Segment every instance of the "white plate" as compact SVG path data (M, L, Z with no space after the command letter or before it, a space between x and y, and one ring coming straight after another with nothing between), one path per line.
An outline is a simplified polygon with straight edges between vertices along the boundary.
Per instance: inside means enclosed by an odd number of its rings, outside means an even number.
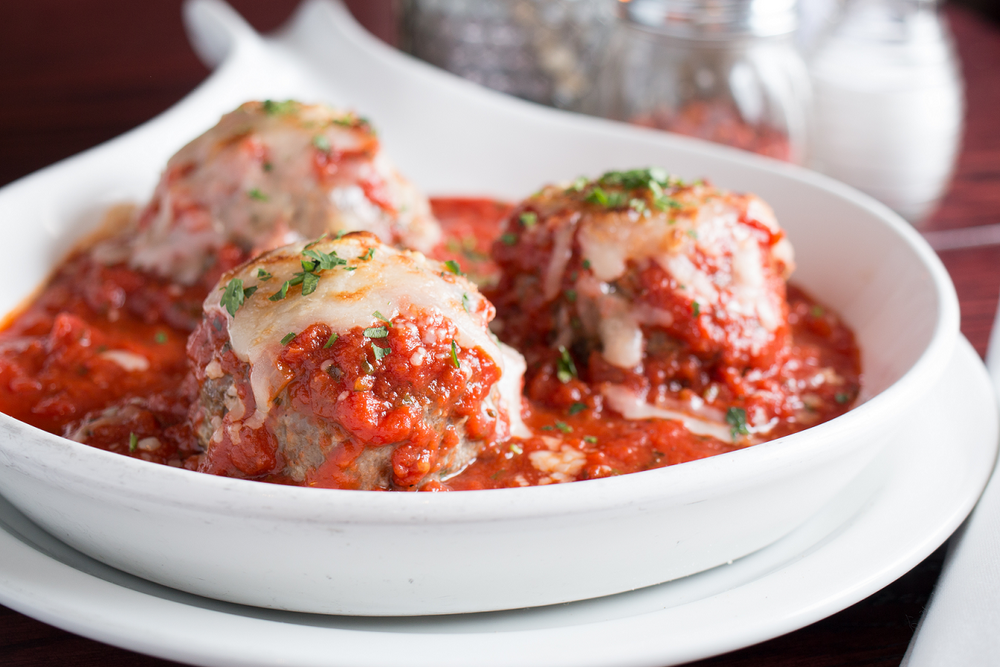
M945 375L928 397L912 408L909 421L871 466L819 513L782 540L730 565L642 590L589 601L519 611L417 618L373 618L322 616L272 611L213 601L152 584L100 564L45 534L5 501L0 500L0 602L23 613L81 635L140 652L199 665L378 666L401 663L439 667L480 665L657 666L684 662L734 650L797 629L855 603L901 576L940 545L968 514L986 482L997 451L997 410L988 376L972 347L962 340Z

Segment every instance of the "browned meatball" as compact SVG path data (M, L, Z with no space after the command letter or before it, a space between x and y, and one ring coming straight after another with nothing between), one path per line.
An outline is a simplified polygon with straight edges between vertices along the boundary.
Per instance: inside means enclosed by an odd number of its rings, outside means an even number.
M218 289L205 302L205 318L188 343L200 394L194 417L195 429L206 452L201 468L206 472L338 488L407 490L434 487L437 482L461 471L483 447L506 437L519 422L521 365L515 352L503 350L486 329L495 311L470 282L440 263L381 244L369 233L354 233L341 238L288 246L265 254L225 275Z
M503 274L498 287L489 294L497 306L500 337L526 354L533 377L545 364L579 365L592 386L599 386L606 404L627 416L637 418L694 413L718 424L703 431L728 440L724 415L707 404L723 389L731 400L755 389L753 374L773 374L790 342L784 283L793 266L791 248L768 206L755 196L725 192L704 183L684 183L655 168L623 172L611 172L594 181L581 180L569 185L549 186L521 203L508 219L492 253ZM749 424L763 427L774 415L750 414Z

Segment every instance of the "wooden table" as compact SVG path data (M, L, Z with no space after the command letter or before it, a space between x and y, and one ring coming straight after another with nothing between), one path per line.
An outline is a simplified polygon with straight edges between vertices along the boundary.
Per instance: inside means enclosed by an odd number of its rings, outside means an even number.
M163 111L187 93L208 74L188 46L180 18L180 0L92 0L86 3L54 0L5 3L0 36L0 185L120 134ZM939 252L956 284L962 307L962 330L979 352L984 355L1000 288L1000 127L995 115L1000 107L1000 27L965 9L949 6L947 10L961 58L967 89L968 112L964 144L954 181L937 213L923 226L937 247L964 246ZM717 666L769 666L898 665L940 570L944 550L939 550L895 583L834 616L793 633L750 648L696 663ZM44 665L103 666L149 666L175 664L83 639L0 606L0 663L9 667ZM230 0L258 30L272 30L286 18L299 0ZM383 3L360 0L349 3L361 20L380 36L391 39L393 31ZM981 233L955 232L975 225Z

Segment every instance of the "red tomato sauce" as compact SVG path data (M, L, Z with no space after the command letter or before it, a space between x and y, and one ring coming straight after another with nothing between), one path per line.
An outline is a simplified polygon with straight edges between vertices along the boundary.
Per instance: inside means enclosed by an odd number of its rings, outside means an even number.
M91 446L157 463L197 469L204 456L195 439L189 415L198 397L186 351L189 336L201 319L201 304L222 273L246 259L236 248L223 248L214 267L198 284L186 288L120 265L107 267L93 262L85 252L73 255L60 267L38 296L7 320L0 334L0 411L47 432L86 440ZM691 433L677 422L666 420L626 420L606 409L594 383L600 364L588 363L594 376L560 377L556 352L529 367L525 382L523 420L536 435L490 445L458 476L424 486L425 490L485 489L591 479L656 468L732 451L737 446ZM793 349L774 381L795 384L802 404L797 421L782 422L768 437L778 437L843 414L855 400L860 386L859 353L852 334L837 316L792 285L788 292ZM488 199L432 199L433 210L448 237L435 258L459 260L464 270L482 285L495 284L496 268L488 256L502 219L513 207ZM822 368L830 368L844 379L840 385L809 382ZM295 400L314 401L309 389L304 384ZM335 486L320 471L309 482ZM285 484L293 481L263 474L261 479ZM414 462L399 460L400 473ZM333 346L325 356L347 352ZM328 393L344 389L339 381ZM118 418L104 420L110 410Z

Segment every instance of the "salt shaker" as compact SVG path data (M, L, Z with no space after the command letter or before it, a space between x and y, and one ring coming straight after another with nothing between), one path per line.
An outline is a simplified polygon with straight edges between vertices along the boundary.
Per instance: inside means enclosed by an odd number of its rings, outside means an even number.
M581 106L584 112L715 141L784 160L802 163L806 156L810 98L808 72L793 40L797 19L797 0L633 0L618 3L618 20L603 67L599 69L594 89Z
M937 10L936 0L851 0L845 4L840 19L817 46L810 63L815 102L812 166L881 200L911 222L918 223L932 211L948 183L959 147L964 109L961 80L950 38Z

